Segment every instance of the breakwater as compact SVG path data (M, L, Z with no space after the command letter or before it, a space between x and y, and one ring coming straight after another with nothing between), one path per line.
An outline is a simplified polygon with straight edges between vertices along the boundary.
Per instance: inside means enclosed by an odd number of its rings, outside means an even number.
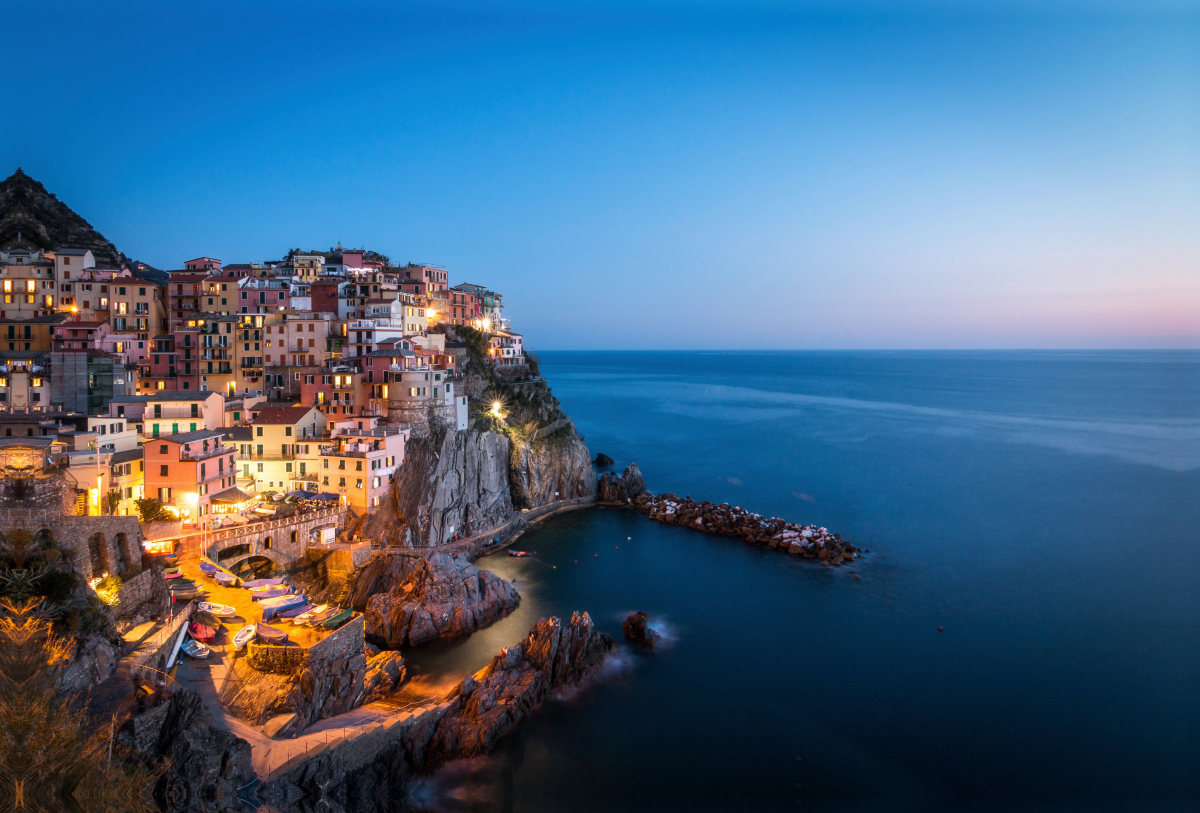
M712 534L740 538L747 543L763 545L810 559L819 560L823 565L835 566L854 561L864 550L844 540L840 534L830 533L826 528L792 523L779 518L768 518L726 503L716 504L706 501L694 501L689 498L681 498L672 493L657 495L645 493L631 500L633 507L655 521L677 525Z

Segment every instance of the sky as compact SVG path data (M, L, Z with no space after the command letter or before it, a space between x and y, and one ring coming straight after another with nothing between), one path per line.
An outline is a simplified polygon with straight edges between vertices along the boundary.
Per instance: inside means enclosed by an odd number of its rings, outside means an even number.
M535 349L1200 348L1200 2L866 2L316 3L67 3L44 0L7 9L5 121L0 127L0 178L21 166L130 256L168 270L202 254L237 263L279 258L290 248L367 247L394 259L444 266L452 278L500 290L513 325Z

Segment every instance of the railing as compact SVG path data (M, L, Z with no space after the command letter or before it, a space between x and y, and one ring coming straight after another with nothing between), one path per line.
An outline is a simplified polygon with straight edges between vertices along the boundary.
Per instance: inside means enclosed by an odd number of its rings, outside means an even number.
M332 445L321 447L321 454L346 457L366 458L368 455L368 451L353 450L337 446Z
M207 537L210 544L237 539L252 534L296 524L336 517L345 513L346 509L339 505L332 508L297 514L286 518L267 520L233 528L216 530L208 533Z
M204 449L185 452L181 451L180 456L180 460L190 460L194 461L203 460L227 454L234 454L236 450L232 447L218 447L216 448Z

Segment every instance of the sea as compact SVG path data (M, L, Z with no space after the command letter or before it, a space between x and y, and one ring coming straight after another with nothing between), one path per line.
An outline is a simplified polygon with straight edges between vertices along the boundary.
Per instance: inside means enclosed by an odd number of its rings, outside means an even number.
M487 556L477 564L515 582L523 601L515 613L466 639L406 651L413 670L427 680L455 681L525 635L538 618L584 611L619 642L625 614L645 610L665 637L661 649L646 655L623 645L597 678L542 705L486 757L454 764L413 788L412 804L426 810L649 813L655 811L1192 811L1200 809L1200 352L543 352L540 368L592 451L639 466L651 490L736 505L761 514L826 527L871 552L851 566L827 568L779 552L653 522L630 509L602 508L558 515L518 540L534 557Z

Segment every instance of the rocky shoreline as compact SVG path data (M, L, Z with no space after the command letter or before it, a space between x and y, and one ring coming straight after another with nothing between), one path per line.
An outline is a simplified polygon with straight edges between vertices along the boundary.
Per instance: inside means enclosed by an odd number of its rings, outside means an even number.
M706 501L696 501L670 493L660 495L642 494L632 498L630 505L651 519L666 524L672 524L716 535L738 537L749 544L763 545L809 559L819 560L825 566L836 566L855 561L865 551L825 528L788 522L780 518L768 518L726 503L716 504Z

